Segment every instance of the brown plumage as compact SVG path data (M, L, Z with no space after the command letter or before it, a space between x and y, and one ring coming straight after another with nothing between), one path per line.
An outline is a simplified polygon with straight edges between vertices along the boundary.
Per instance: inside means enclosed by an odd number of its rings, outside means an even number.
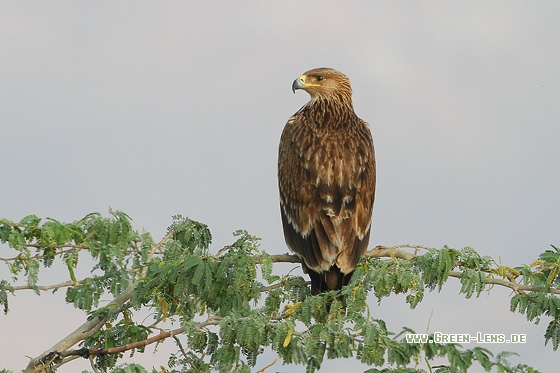
M285 239L290 249L304 260L303 269L311 277L311 293L316 294L329 290L340 289L348 283L361 255L367 250L374 199L376 177L374 147L369 125L355 114L351 98L352 93L349 78L340 72L329 68L318 68L306 72L293 82L292 90L303 89L310 94L311 100L289 119L282 133L279 148L278 170L281 212Z

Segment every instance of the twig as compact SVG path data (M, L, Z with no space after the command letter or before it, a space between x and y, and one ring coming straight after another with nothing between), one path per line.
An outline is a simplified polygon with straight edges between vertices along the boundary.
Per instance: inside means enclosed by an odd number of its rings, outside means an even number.
M255 373L262 373L268 368L269 368L275 364L279 361L280 356L278 355L274 361L261 369Z
M65 287L74 286L78 284L83 282L85 280L83 280L75 282L73 281L68 281L63 283L50 285L41 286L39 285L34 286L30 285L15 286L11 289L14 291L25 290L34 290L34 289L42 291L47 291L53 289L57 289Z
M424 349L424 344L422 344L418 353L416 362L414 368L417 369L419 365L420 359L421 354ZM428 334L429 332L431 321L431 320L433 316L434 309L432 308L427 324L425 333Z
M176 335L181 334L185 331L183 327L168 331L162 332L152 337L136 342L110 348L92 348L90 349L84 348L76 350L68 350L60 352L55 351L45 355L44 362L35 369L44 369L45 365L56 364L60 366L64 362L72 360L78 357L88 358L91 356L100 355L104 355L120 353L137 348L146 346L164 339L171 337L176 339ZM223 318L218 316L212 316L195 326L198 330L210 325L218 325ZM186 358L186 352L180 347Z
M94 355L103 355L119 353L129 350L145 346L161 340L167 338L172 337L176 335L184 332L184 328L179 328L177 329L160 333L160 334L144 340L115 347L102 349L89 349L87 356ZM62 357L74 355L84 355L80 350L69 350L59 353Z
M68 281L61 283L57 284L45 285L42 286L38 285L27 285L13 286L11 290L14 292L22 290L31 290L48 291L52 289L57 289L66 287L75 286L83 283L91 279L89 276L80 280L74 281ZM140 272L140 268L135 268L125 272L129 274L136 273Z
M196 370L196 372L202 372L194 365L184 349L178 337L176 335L172 337L174 339L182 354L185 360L189 363L192 368Z

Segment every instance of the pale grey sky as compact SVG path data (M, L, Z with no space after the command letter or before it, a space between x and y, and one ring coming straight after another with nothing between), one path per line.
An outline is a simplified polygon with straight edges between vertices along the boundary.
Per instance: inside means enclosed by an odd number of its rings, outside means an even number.
M242 228L262 238L262 248L271 253L286 253L279 214L276 169L277 146L284 123L309 98L303 91L293 96L290 83L307 69L326 65L343 71L352 80L356 113L371 124L377 152L378 180L371 245L420 244L430 246L471 247L510 266L530 262L550 244L559 245L560 186L560 3L551 1L441 1L419 2L396 1L168 2L127 1L68 2L0 2L0 216L17 220L30 213L73 222L91 211L107 212L110 207L128 212L138 229L146 229L160 238L176 212L208 224L214 235L213 251L232 241L231 232ZM528 333L526 345L483 345L493 351L510 350L522 354L518 360L550 373L557 368L558 353L543 344L547 318L536 326L509 310L509 292L498 288L474 301L457 295L459 287L451 281L442 294L430 293L416 310L410 311L401 296L384 299L378 307L372 295L372 310L396 332L404 325L423 332L433 309L430 330L451 333ZM25 355L36 355L67 334L84 319L80 313L61 303L63 291L56 295L19 294L11 299L11 314L0 316L2 334L0 368L19 370L26 365ZM324 362L322 372L361 368L352 361ZM84 361L60 369L62 373L89 367ZM277 366L276 371L303 371L299 368ZM45 284L56 280L53 274L40 277ZM274 358L257 363L261 368ZM149 349L146 365L153 360Z

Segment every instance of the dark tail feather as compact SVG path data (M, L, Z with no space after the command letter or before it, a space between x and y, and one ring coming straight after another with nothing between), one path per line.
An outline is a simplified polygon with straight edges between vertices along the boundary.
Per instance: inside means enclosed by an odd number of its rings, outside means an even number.
M310 269L304 264L302 264L304 272L305 272L310 276L311 282L311 294L316 295L323 292L331 290L340 290L344 286L348 284L351 278L353 272L346 274L342 273L337 266L333 266L327 271L322 273L318 273Z

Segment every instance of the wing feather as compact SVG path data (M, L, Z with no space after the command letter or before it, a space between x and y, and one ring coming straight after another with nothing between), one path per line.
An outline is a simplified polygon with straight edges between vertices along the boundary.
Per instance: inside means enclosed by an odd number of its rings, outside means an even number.
M279 152L279 180L281 211L286 241L291 250L303 258L308 268L319 273L327 271L335 264L343 274L352 273L360 257L367 249L375 189L375 160L372 136L368 124L354 115L334 128L330 126L318 128L311 123L304 107L289 120L282 134Z

